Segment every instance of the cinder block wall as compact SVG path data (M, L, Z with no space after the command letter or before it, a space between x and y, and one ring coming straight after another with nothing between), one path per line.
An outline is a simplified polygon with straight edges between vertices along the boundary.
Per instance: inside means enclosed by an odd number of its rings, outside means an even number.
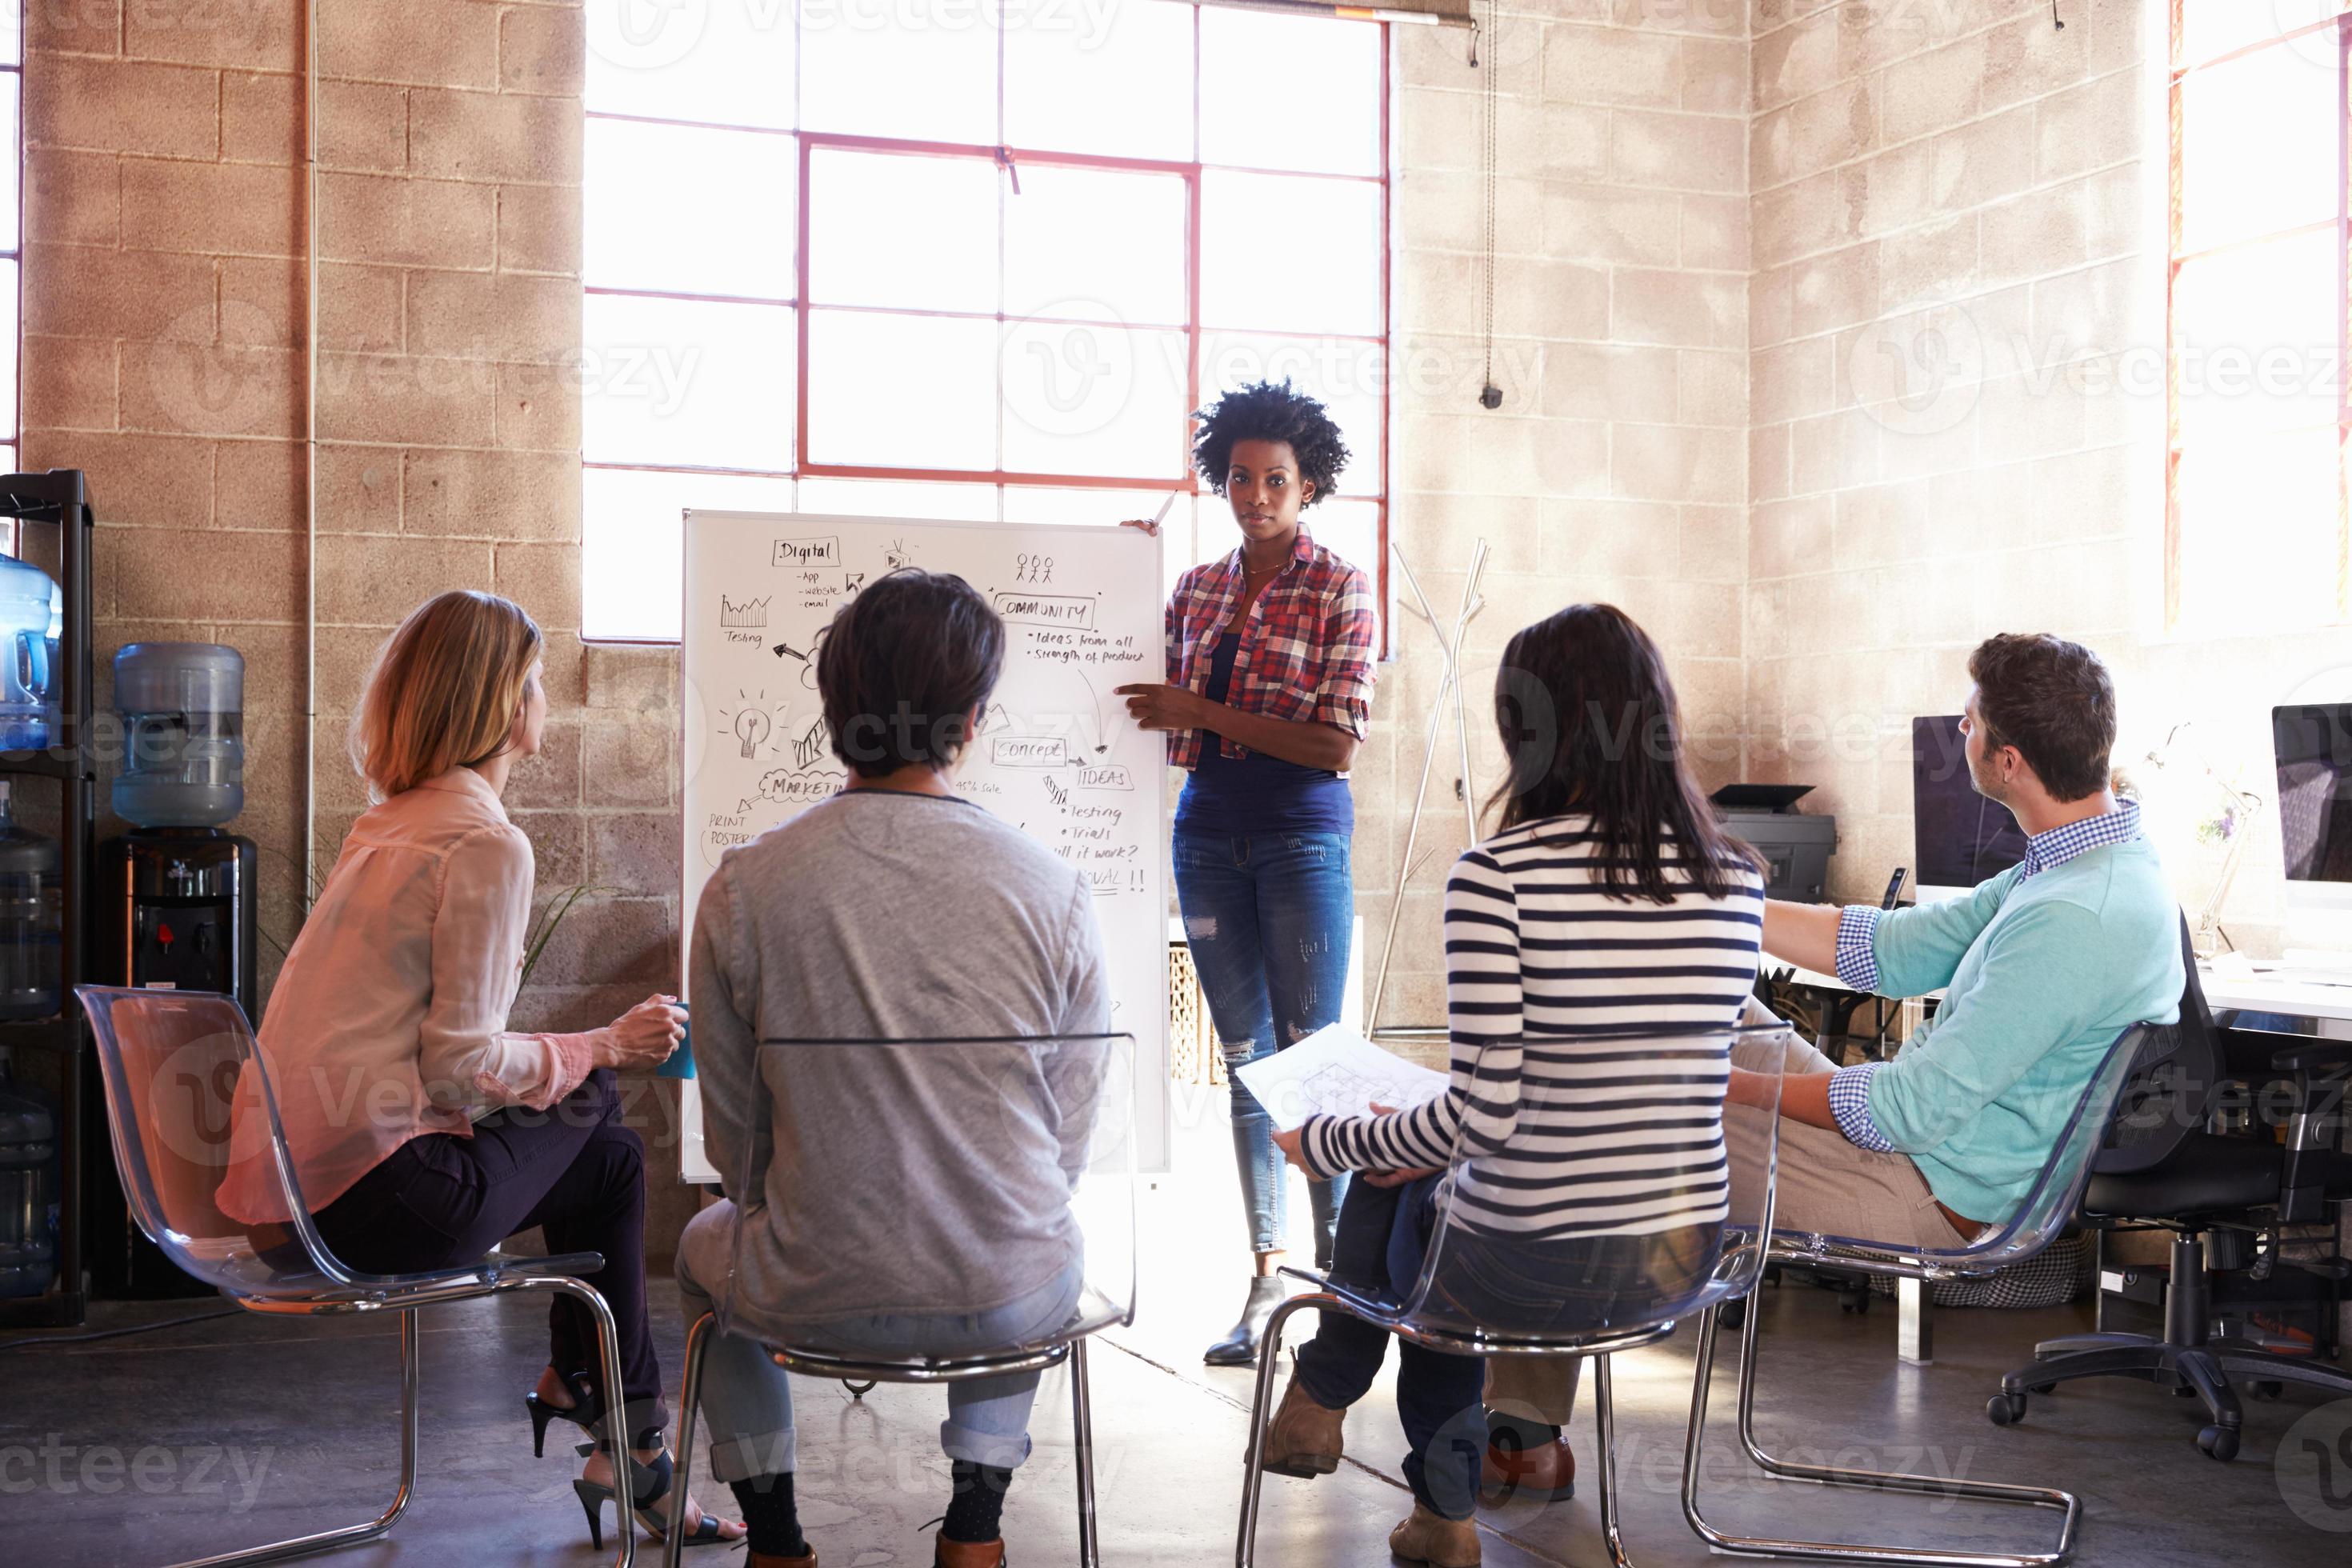
M2095 646L2116 670L2124 710L2118 760L2149 793L2149 822L2189 907L2199 909L2219 873L2220 852L2195 830L2219 804L2190 755L2160 777L2142 759L2183 721L2219 770L2266 799L2273 794L2268 711L2309 674L2345 663L2342 628L2280 636L2251 619L2237 636L2171 638L2161 626L2165 413L2160 377L2143 394L2116 367L2164 363L2165 10L2156 0L2063 0L2057 30L2047 0L1756 0L1750 182L1755 251L1746 710L1753 772L1821 786L1810 803L1840 815L1839 897L1874 897L1891 867L1912 861L1908 717L1959 709L1969 648L1993 630L2053 630ZM2284 938L2276 819L2259 814L2224 923L2250 951L2273 952Z
M1506 399L1493 413L1480 407L1481 89L1465 33L1406 26L1393 28L1401 79L1391 132L1401 149L1393 212L1397 304L1392 534L1449 628L1475 538L1492 550L1464 658L1476 794L1492 792L1503 774L1490 712L1494 674L1509 635L1571 602L1606 599L1639 619L1665 649L1709 788L1741 773L1742 584L1746 576L1748 379L1747 15L1743 0L1556 1L1503 9L1498 29L1478 46L1499 94L1494 377ZM1435 633L1399 607L1396 663L1382 671L1376 733L1357 773L1355 860L1370 973L1377 961L1441 666ZM1429 854L1407 893L1385 1023L1443 1023L1442 893L1448 866L1465 842L1450 718L1415 858Z
M320 237L318 877L365 798L342 750L349 715L373 650L408 608L446 587L492 588L523 602L549 632L547 752L517 773L508 803L537 847L541 889L583 882L612 889L574 910L517 1013L522 1026L587 1027L675 978L677 838L670 658L580 643L578 392L582 15L576 0L321 0ZM300 926L305 252L300 5L186 0L73 0L27 7L24 463L88 469L100 516L95 584L100 656L142 637L226 641L247 657L248 808L236 827L260 843L265 970ZM683 1221L684 1194L656 1180L656 1251ZM667 1100L649 1079L638 1087L648 1142L665 1148Z

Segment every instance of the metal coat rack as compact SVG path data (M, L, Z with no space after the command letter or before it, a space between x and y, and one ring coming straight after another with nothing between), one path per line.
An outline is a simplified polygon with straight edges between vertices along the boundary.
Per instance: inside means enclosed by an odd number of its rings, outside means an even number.
M1423 760L1402 854L1400 858L1381 957L1366 1015L1366 1035L1376 1037L1381 1034L1380 1018L1406 889L1418 866L1414 858L1420 823L1438 748L1439 735L1449 697L1455 711L1462 800L1468 844L1478 841L1477 810L1472 784L1465 696L1461 676L1461 654L1467 626L1485 605L1478 590L1489 550L1483 537L1475 541L1457 613L1449 634L1442 627L1401 548L1391 544L1391 555L1415 603L1403 606L1428 625L1438 639L1443 677L1431 708L1425 737ZM1387 1030L1390 1037L1443 1037L1446 1031L1443 1025Z

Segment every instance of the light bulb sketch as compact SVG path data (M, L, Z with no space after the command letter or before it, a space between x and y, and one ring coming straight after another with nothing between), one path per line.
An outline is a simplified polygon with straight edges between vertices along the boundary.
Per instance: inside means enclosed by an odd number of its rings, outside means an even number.
M741 743L741 756L746 759L752 758L758 746L767 741L772 732L772 726L771 717L763 709L747 708L738 715L732 730Z

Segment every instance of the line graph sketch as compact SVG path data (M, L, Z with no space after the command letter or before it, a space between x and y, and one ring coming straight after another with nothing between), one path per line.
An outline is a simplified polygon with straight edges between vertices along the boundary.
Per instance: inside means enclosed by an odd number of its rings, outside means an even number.
M772 596L761 596L739 602L721 593L720 626L729 629L764 629L769 624L769 610Z

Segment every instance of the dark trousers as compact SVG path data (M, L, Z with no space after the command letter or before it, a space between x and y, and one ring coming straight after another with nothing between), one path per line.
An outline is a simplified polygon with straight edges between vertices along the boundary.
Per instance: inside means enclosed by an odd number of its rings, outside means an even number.
M1464 1521L1473 1514L1487 1429L1482 1405L1483 1359L1453 1355L1399 1340L1398 1410L1409 1447L1402 1469L1416 1500L1444 1518ZM1339 1218L1331 1277L1359 1291L1402 1302L1418 1280L1433 1223L1434 1189L1441 1178L1430 1176L1400 1187L1381 1188L1361 1180L1350 1184ZM1297 1351L1297 1379L1310 1399L1328 1409L1350 1406L1368 1393L1380 1372L1391 1334L1347 1313L1323 1311L1316 1336Z
M433 1133L411 1139L313 1218L333 1255L356 1270L389 1275L470 1265L516 1231L542 1226L551 1255L591 1250L603 1256L604 1267L581 1279L603 1295L615 1321L629 1431L636 1447L650 1447L668 1423L647 1321L644 1247L645 1153L638 1134L622 1124L615 1076L600 1068L562 1100L542 1112L510 1107L476 1122L471 1138ZM593 1318L578 1301L558 1296L551 1306L551 1363L561 1375L583 1374L604 1398Z

